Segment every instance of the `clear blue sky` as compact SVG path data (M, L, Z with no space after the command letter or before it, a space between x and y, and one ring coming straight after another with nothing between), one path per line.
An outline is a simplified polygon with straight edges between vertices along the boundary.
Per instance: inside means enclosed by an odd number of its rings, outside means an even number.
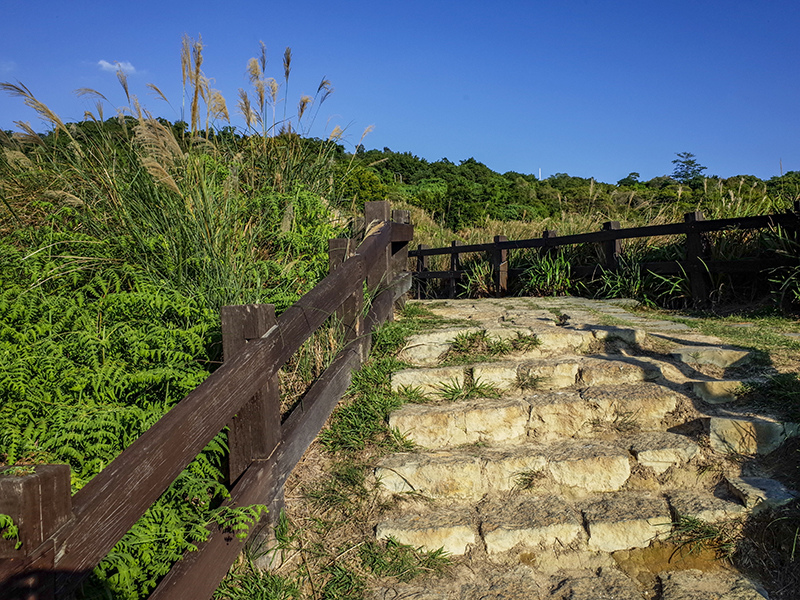
M302 93L313 94L322 76L330 79L336 91L321 108L313 134L323 137L336 125L345 126L350 150L368 125L375 125L364 146L410 152L430 160L475 158L500 173L510 170L547 176L560 172L614 183L634 170L644 179L671 173L675 152L692 151L712 175L752 174L765 178L800 167L800 3L796 0L727 1L675 0L669 2L577 0L483 2L308 0L303 2L143 0L131 3L0 0L0 81L21 81L65 120L79 120L94 104L71 93L75 88L93 87L110 98L107 115L126 101L113 71L104 70L103 63L128 63L130 89L150 111L174 121L181 116L180 36L202 34L205 50L204 70L226 97L233 120L238 88L248 88L246 65L263 39L268 51L268 74L282 79L282 50L291 45L294 59L288 94L290 112ZM1 95L0 128L12 130L14 120L30 121L37 131L45 128L19 99ZM174 110L147 92L148 81L158 85L170 99Z

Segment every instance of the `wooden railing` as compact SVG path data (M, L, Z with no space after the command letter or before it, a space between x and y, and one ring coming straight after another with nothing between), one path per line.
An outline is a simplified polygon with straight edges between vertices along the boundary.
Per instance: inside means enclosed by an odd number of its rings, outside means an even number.
M458 285L467 273L462 267L462 256L468 253L487 253L491 262L496 295L505 295L509 289L509 276L518 275L523 271L509 268L509 251L537 248L544 252L562 246L591 243L602 244L602 261L595 265L572 268L575 276L595 276L601 269L614 270L618 268L622 240L658 236L685 235L685 259L680 261L646 262L641 264L643 270L659 274L668 275L685 273L690 280L691 294L695 304L701 305L709 300L709 273L754 273L787 264L784 258L763 259L714 260L710 257L711 247L707 234L711 232L737 229L746 230L780 227L790 232L796 242L800 225L800 202L795 202L794 210L776 214L705 221L703 212L686 213L682 223L620 229L620 222L605 222L599 232L561 236L554 230L545 230L540 238L509 240L504 236L496 236L491 243L466 245L453 241L450 247L432 248L422 245L409 252L409 257L417 258L414 274L418 298L425 295L426 282L433 280L444 280L445 286L439 292L450 298L455 297ZM430 271L429 256L445 255L450 257L449 269L441 271Z
M0 513L11 515L19 529L20 548L8 540L0 540L0 597L38 599L65 597L102 559L185 468L222 429L228 425L230 505L268 504L274 516L283 502L283 484L325 422L350 383L351 372L359 367L370 351L371 329L391 318L394 304L410 289L411 278L406 269L408 246L413 234L406 211L395 211L393 223L388 202L374 202L365 204L366 235L359 246L352 240L331 240L329 248L331 274L276 319L272 305L233 306L222 309L224 364L159 420L75 495L70 496L70 471L68 465L38 465L33 474L17 477L0 477ZM246 543L220 527L212 531L208 540L177 563L149 597L156 599L208 599ZM277 372L303 343L334 314L346 331L346 344L320 378L309 389L294 410L281 420ZM365 285L373 300L368 310L364 309Z

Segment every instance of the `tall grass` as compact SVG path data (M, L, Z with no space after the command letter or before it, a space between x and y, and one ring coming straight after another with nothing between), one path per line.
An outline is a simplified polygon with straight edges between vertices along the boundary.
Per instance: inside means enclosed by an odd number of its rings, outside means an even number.
M203 42L184 38L181 58L185 107L188 103L188 131L152 117L130 93L124 71L117 72L129 104L104 121L104 95L88 88L79 93L97 98L97 105L81 124L66 124L23 84L0 83L0 89L19 98L53 129L48 135L39 135L24 123L13 139L4 138L0 163L6 227L17 227L23 222L65 222L114 243L121 258L144 266L154 279L167 281L184 291L204 297L210 306L275 299L278 305L286 305L315 283L327 270L323 260L295 261L299 254L310 258L324 253L327 239L339 236L347 222L335 216L329 206L348 167L333 164L342 130L337 128L326 141L304 138L320 106L333 90L329 81L323 79L314 97L302 95L296 115L276 117L275 105L289 103L274 79L266 77L264 52L247 64L253 91L240 90L239 108L245 116L248 130L241 136L230 128L215 130L214 125L230 121L226 101L203 72ZM284 91L288 86L292 53L287 49L284 58Z

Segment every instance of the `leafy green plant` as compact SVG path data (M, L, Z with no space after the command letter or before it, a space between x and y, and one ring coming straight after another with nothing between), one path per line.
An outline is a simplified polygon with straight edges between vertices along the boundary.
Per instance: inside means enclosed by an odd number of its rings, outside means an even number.
M13 541L15 549L18 549L23 545L19 538L19 530L17 526L10 515L0 513L0 538Z
M491 296L494 290L493 274L491 264L481 256L465 265L465 271L464 279L460 284L465 295L471 298L482 298Z
M550 296L567 295L571 293L575 293L581 289L582 284L574 279L572 275L572 266L567 254L564 250L560 250L537 255L521 276L523 292L535 296Z

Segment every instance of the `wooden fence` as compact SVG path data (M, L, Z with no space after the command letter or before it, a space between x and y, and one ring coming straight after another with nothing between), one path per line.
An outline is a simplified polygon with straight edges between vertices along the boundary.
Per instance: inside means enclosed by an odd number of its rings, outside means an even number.
M800 202L795 202L793 211L768 215L712 220L706 221L700 211L685 214L683 223L679 223L620 229L620 223L615 221L603 223L602 231L558 237L557 231L545 230L540 238L509 241L506 236L495 236L493 243L465 245L454 241L450 247L435 248L419 245L417 250L410 251L408 256L417 258L414 274L417 298L425 296L426 282L439 279L445 282L443 294L451 298L455 297L459 284L467 273L462 267L462 256L467 253L487 253L491 262L494 287L496 295L505 295L509 289L509 277L522 274L523 269L509 269L509 251L537 248L544 252L562 246L591 243L601 244L602 258L600 264L575 268L571 271L578 277L593 277L602 269L614 271L618 268L622 240L658 236L685 235L685 259L681 261L647 262L640 264L643 270L664 275L686 274L690 282L691 296L696 306L708 302L710 289L710 273L755 273L788 264L786 258L767 259L712 260L708 232L731 230L749 230L780 227L789 232L796 242L800 225ZM449 270L433 271L429 270L429 256L450 255Z
M413 234L406 211L395 211L391 220L389 202L370 202L365 207L366 234L360 246L347 239L331 240L329 248L331 274L276 319L272 305L233 306L222 309L224 364L166 414L75 495L70 495L70 471L68 465L38 465L32 475L0 477L0 513L11 515L19 529L20 549L10 540L0 540L0 597L33 599L66 598L223 427L228 426L230 505L265 504L276 514L283 502L283 485L349 385L352 371L358 368L369 353L372 329L391 318L394 304L410 288L411 278L406 269L408 246ZM208 540L177 563L149 597L160 600L209 598L245 544L229 531L214 529ZM277 372L330 315L335 315L346 330L346 345L289 415L281 422ZM369 311L364 308L364 285L373 297Z

